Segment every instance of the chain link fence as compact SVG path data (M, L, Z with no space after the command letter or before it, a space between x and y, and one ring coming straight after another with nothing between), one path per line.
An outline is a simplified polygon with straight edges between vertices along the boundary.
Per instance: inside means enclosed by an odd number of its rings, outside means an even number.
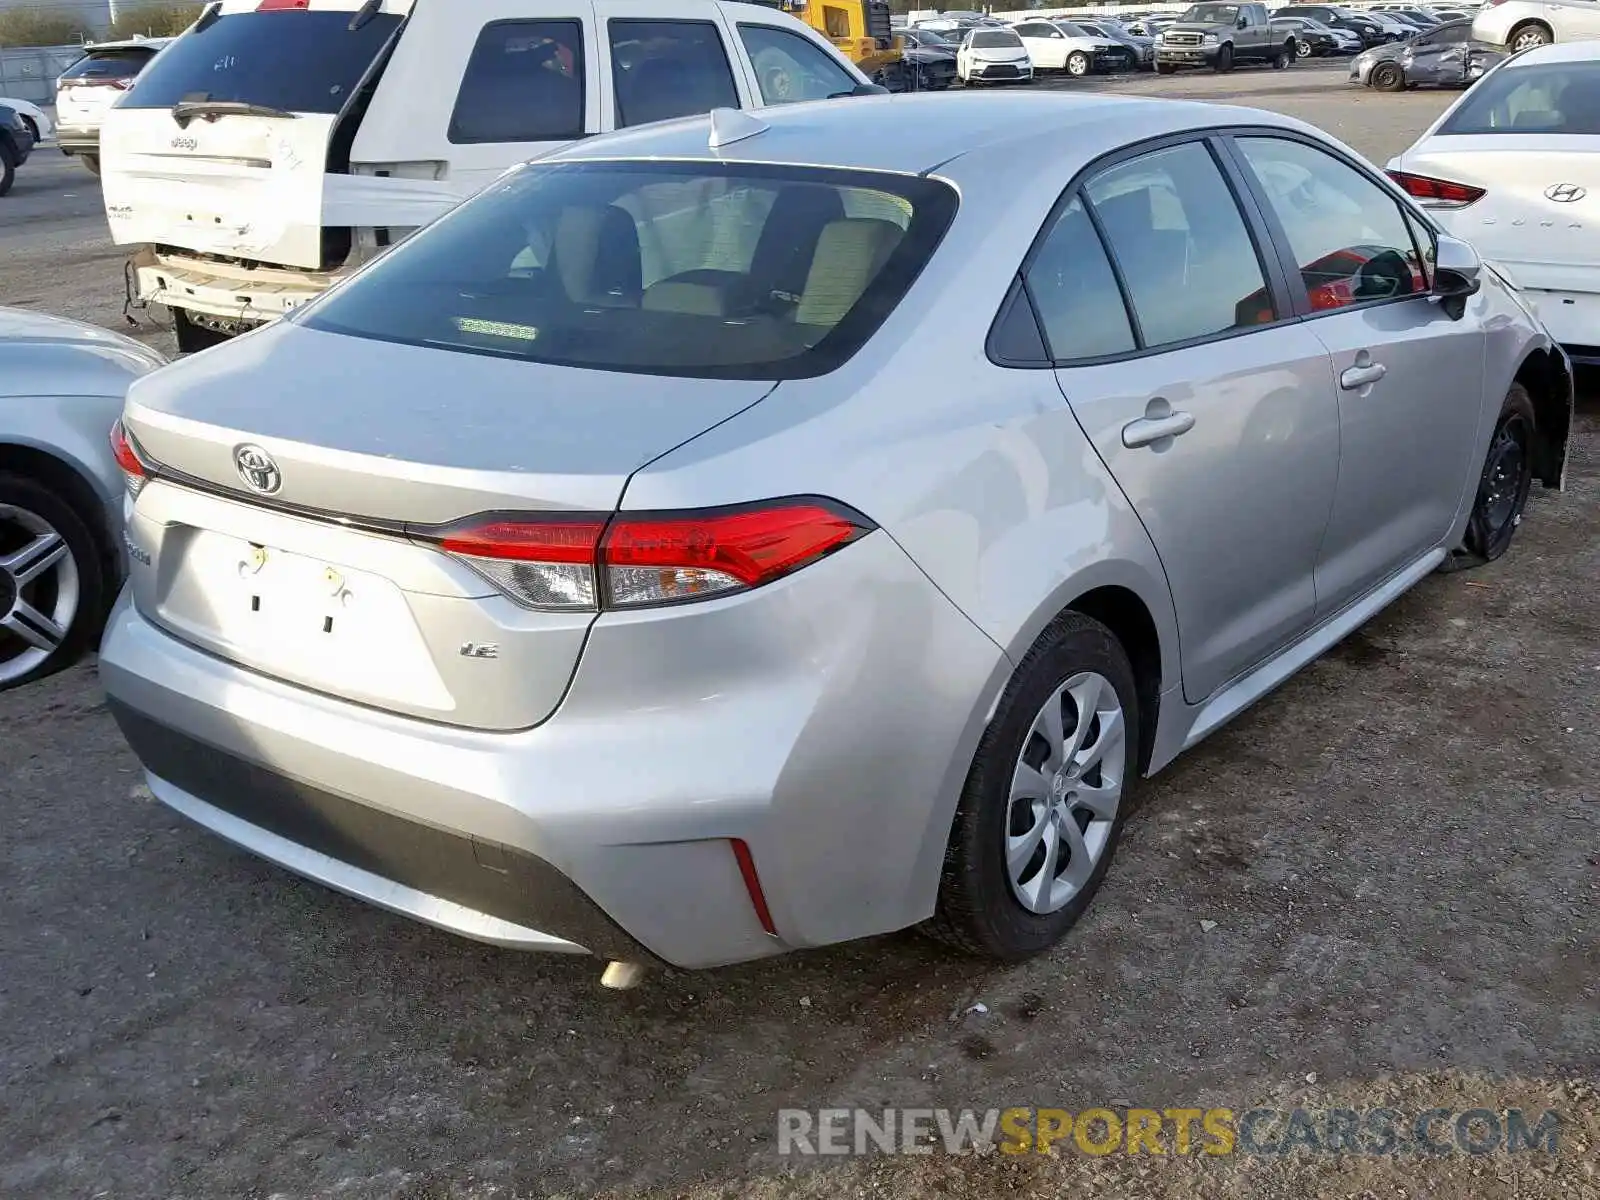
M82 55L82 47L75 45L60 45L40 48L0 48L0 96L25 100L42 106L54 104L56 78Z

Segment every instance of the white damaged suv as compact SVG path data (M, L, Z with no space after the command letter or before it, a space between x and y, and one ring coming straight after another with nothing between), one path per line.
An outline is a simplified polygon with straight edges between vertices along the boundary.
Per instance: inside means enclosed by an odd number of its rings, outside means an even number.
M879 91L822 36L775 8L716 0L680 0L668 11L641 0L219 0L145 71L107 117L101 139L104 198L116 244L137 247L129 276L134 300L172 309L181 352L196 350L280 317L497 178L506 168L594 133L710 111Z

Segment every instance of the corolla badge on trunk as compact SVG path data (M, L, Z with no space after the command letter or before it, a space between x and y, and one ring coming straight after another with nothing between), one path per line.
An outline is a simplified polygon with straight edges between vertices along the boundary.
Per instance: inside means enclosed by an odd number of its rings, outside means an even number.
M242 444L235 449L234 460L237 472L244 483L259 494L270 495L277 493L282 486L282 477L279 467L270 455L260 447L252 444Z

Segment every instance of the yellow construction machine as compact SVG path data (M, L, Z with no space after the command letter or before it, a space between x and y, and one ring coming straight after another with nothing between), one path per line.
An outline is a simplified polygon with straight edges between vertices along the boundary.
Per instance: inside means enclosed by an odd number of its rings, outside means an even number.
M902 43L892 30L889 0L757 0L792 15L825 36L870 79L892 91L906 90L908 80L902 59Z

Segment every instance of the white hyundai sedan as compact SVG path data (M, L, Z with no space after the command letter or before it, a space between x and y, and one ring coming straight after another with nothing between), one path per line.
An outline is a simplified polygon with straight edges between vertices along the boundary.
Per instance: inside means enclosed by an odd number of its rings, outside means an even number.
M1600 42L1549 45L1508 59L1463 95L1409 149L1389 163L1389 174L1451 234L1471 242L1497 271L1513 283L1574 361L1600 363Z

